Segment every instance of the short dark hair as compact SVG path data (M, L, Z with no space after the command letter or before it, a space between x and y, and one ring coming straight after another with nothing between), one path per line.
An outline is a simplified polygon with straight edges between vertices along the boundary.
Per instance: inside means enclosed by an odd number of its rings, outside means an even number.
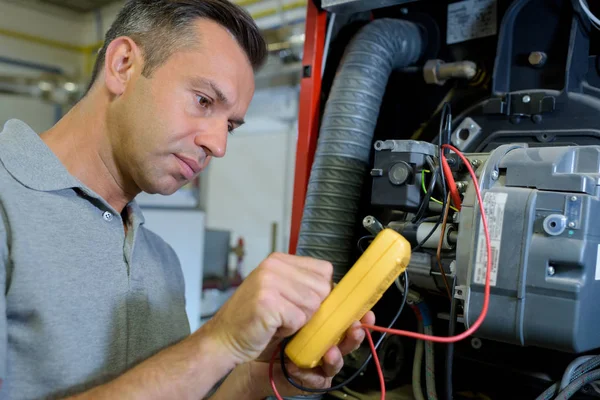
M90 83L90 88L102 70L108 45L115 39L122 36L130 37L142 50L144 58L144 66L142 74L148 77L178 49L192 44L190 32L194 21L200 18L211 20L221 25L231 33L245 52L254 70L258 69L265 61L267 54L267 46L265 40L256 24L248 12L241 7L227 0L128 0L121 10L106 34L103 46L99 51L94 67Z

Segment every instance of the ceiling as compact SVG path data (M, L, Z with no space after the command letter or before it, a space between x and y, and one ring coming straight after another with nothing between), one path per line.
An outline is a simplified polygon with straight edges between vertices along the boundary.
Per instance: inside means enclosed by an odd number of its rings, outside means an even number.
M117 0L38 0L42 3L50 4L64 8L73 11L84 13L92 11L100 8L116 1Z

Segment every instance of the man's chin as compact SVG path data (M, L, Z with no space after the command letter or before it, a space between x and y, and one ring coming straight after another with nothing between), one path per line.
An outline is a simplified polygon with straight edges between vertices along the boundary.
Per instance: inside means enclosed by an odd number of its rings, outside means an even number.
M184 186L185 182L183 183L176 181L173 179L169 182L163 182L158 184L148 185L141 190L148 194L157 194L161 195L166 196L172 195L182 187Z

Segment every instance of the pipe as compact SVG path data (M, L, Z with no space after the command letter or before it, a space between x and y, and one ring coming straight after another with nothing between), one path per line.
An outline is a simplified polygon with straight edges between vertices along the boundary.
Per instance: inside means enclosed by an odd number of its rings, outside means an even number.
M314 161L310 176L296 254L330 261L334 267L334 281L339 281L352 264L354 231L359 203L361 197L364 176L368 167L374 132L380 107L391 71L416 63L422 56L426 42L425 32L417 25L411 22L393 19L378 19L363 27L350 43L338 69L324 112Z
M64 75L64 72L61 68L33 62L1 56L0 57L0 63L1 63L13 66L21 67L34 70L53 74Z
M0 56L0 63L31 69L47 73L62 75L64 75L64 71L58 67L46 65L38 63L15 59L3 56ZM59 104L54 104L54 117L56 123L62 118L63 112L62 106Z
M428 400L438 400L436 389L435 376L435 364L434 343L426 340L424 344L425 348L426 381L427 396ZM431 316L428 308L425 302L421 301L417 305L420 311L424 330L425 335L433 336L433 330Z
M424 344L422 340L417 340L415 348L415 354L413 360L412 381L413 397L417 400L425 400L425 397L423 393L421 382L421 376L422 364L423 356ZM418 332L424 332L423 322L419 318L418 323Z

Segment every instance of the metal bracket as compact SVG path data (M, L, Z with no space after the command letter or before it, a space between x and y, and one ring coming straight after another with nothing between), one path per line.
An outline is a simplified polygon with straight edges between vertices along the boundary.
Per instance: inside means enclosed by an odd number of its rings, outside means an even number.
M500 176L499 165L501 161L510 151L521 148L527 148L528 144L520 144L516 143L512 144L501 145L492 152L484 165L484 169L480 176L479 184L482 191L490 188Z
M532 93L527 93L509 94L503 97L489 99L485 104L483 108L484 114L493 114L527 116L538 115L546 113L551 113L555 110L556 104L556 97L548 95L542 92L536 92Z
M452 134L451 139L452 144L458 149L462 151L466 149L479 136L483 129L470 117L463 118L463 120Z

